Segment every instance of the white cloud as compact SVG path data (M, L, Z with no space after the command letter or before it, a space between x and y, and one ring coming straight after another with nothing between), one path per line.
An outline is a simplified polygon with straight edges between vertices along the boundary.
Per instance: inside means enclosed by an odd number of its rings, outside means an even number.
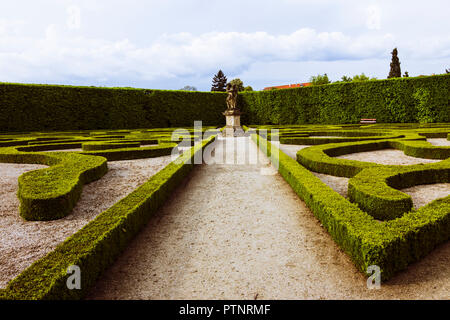
M80 29L81 25L81 11L79 7L77 6L72 5L67 8L67 13L68 15L67 22L66 22L69 29L72 30Z
M381 28L381 8L375 5L372 5L367 8L367 18L366 25L368 29L373 30L380 30Z
M128 84L140 82L158 81L162 83L166 79L211 77L220 68L228 75L242 74L254 64L262 65L274 62L314 62L315 66L337 60L342 65L347 61L360 61L370 59L390 59L389 53L395 45L399 48L400 58L403 64L406 53L418 58L429 55L442 57L450 57L450 36L436 37L428 41L424 47L422 42L401 42L390 34L369 33L356 36L338 32L319 32L310 28L303 28L288 34L275 35L265 32L212 32L196 35L186 32L171 34L164 34L147 45L140 45L126 39L113 41L79 35L52 24L46 28L45 36L35 38L7 33L0 34L0 73L3 81L53 83L78 83L92 85L100 83L110 84L123 83ZM268 70L267 78L272 76Z

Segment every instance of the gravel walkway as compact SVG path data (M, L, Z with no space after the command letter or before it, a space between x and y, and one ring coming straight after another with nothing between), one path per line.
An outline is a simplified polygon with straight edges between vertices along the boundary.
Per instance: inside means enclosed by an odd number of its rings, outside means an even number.
M413 157L405 155L403 151L394 149L384 149L380 150L354 153L338 156L335 158L354 160L377 163L387 165L412 165L422 163L432 163L441 161L443 160L426 159Z
M24 221L19 214L19 201L16 194L18 187L18 178L23 172L40 169L46 167L41 165L13 164L0 163L1 190L0 207L0 288L5 287L7 283L34 262L52 250L60 243L80 229L99 214L114 204L147 180L151 176L161 169L171 161L171 156L164 157L125 161L117 161L108 163L109 172L100 179L84 186L81 198L71 214L64 218L53 221Z
M439 184L423 185L418 185L413 187L402 189L401 191L411 196L413 201L414 208L418 209L423 206L434 200L445 197L450 195L450 183L437 183Z
M104 274L89 294L88 299L353 299L448 299L450 290L450 242L446 243L387 283L383 284L380 290L367 290L365 276L357 271L347 255L340 250L310 211L278 173L271 175L262 173L273 173L265 160L257 164L231 164L199 165L154 216L114 264ZM239 138L238 159L248 138ZM250 153L256 152L256 145L249 143ZM224 152L227 156L236 151L231 149ZM218 149L215 156L221 158L222 152ZM223 141L219 141L217 147L223 146Z
M430 138L426 140L433 145L438 146L450 146L450 141L444 138Z

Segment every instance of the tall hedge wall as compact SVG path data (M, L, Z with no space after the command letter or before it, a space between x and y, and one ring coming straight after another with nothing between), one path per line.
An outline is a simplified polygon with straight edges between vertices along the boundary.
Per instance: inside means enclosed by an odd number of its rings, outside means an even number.
M222 112L226 109L225 94L220 93L158 90L123 88L81 87L71 86L19 84L0 83L0 131L35 131L101 129L182 127L192 127L195 120L202 120L204 125L223 126L225 122Z
M225 122L222 113L226 108L225 99L227 93L211 92L198 92L120 88L82 87L50 85L36 85L0 83L0 132L68 130L119 129L169 127L192 127L195 120L202 120L204 125L223 126ZM411 78L401 78L351 83L344 83L279 90L250 92L239 93L238 106L244 113L241 123L252 124L299 124L320 123L325 124L358 123L361 118L375 118L382 123L409 122L450 122L450 106L449 99L450 75Z
M410 78L398 78L383 80L376 80L361 82L341 83L301 88L253 92L246 92L239 95L239 104L245 113L242 123L255 124L315 124L319 123L328 124L359 123L360 118L376 118L379 123L418 122L450 122L450 104L449 99L450 75L437 75L433 76Z

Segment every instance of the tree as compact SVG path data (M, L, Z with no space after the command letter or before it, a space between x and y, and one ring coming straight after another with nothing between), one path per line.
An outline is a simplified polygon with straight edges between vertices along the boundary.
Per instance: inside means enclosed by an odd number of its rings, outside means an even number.
M217 74L213 78L211 91L214 91L225 92L226 90L227 79L222 70L219 70Z
M404 77L406 78L409 77L409 74L406 70L403 76Z
M391 53L392 55L392 60L390 64L390 71L388 77L389 78L401 77L401 73L400 62L398 56L398 51L395 47Z
M180 90L189 91L198 91L196 87L187 85L186 86L180 89Z
M357 75L353 76L352 82L353 80L353 82L364 81L374 80L378 79L374 77L370 78L363 73L361 75Z
M246 86L243 91L254 91L252 87L250 86Z
M341 82L351 82L352 80L352 78L344 75L344 76L341 77Z
M244 91L244 86L243 81L238 78L234 79L229 82L231 85L236 85L238 92L240 91Z
M449 74L450 74L450 69L446 69L446 73Z
M353 76L352 82L353 80L353 82L366 81L370 80L369 77L367 77L363 72L361 75L357 75Z
M327 84L331 83L331 82L328 77L326 73L323 75L311 76L310 81L312 84L313 85L320 85Z

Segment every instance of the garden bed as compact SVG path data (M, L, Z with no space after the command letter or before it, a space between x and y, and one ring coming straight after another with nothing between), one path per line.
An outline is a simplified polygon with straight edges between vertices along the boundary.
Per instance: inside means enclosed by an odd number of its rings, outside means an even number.
M18 208L19 204L16 193L18 188L17 181L18 176L26 170L34 170L44 167L40 165L6 164L0 163L0 173L8 174L8 179L2 179L2 191L0 218L0 287L5 287L7 282L19 274L37 260L52 250L60 243L80 229L99 214L113 205L142 184L153 175L172 161L169 155L164 157L126 161L119 161L108 163L108 172L100 179L84 186L80 199L70 214L62 219L50 221L25 221L20 217ZM20 168L12 172L11 168ZM20 170L21 166L25 170Z

